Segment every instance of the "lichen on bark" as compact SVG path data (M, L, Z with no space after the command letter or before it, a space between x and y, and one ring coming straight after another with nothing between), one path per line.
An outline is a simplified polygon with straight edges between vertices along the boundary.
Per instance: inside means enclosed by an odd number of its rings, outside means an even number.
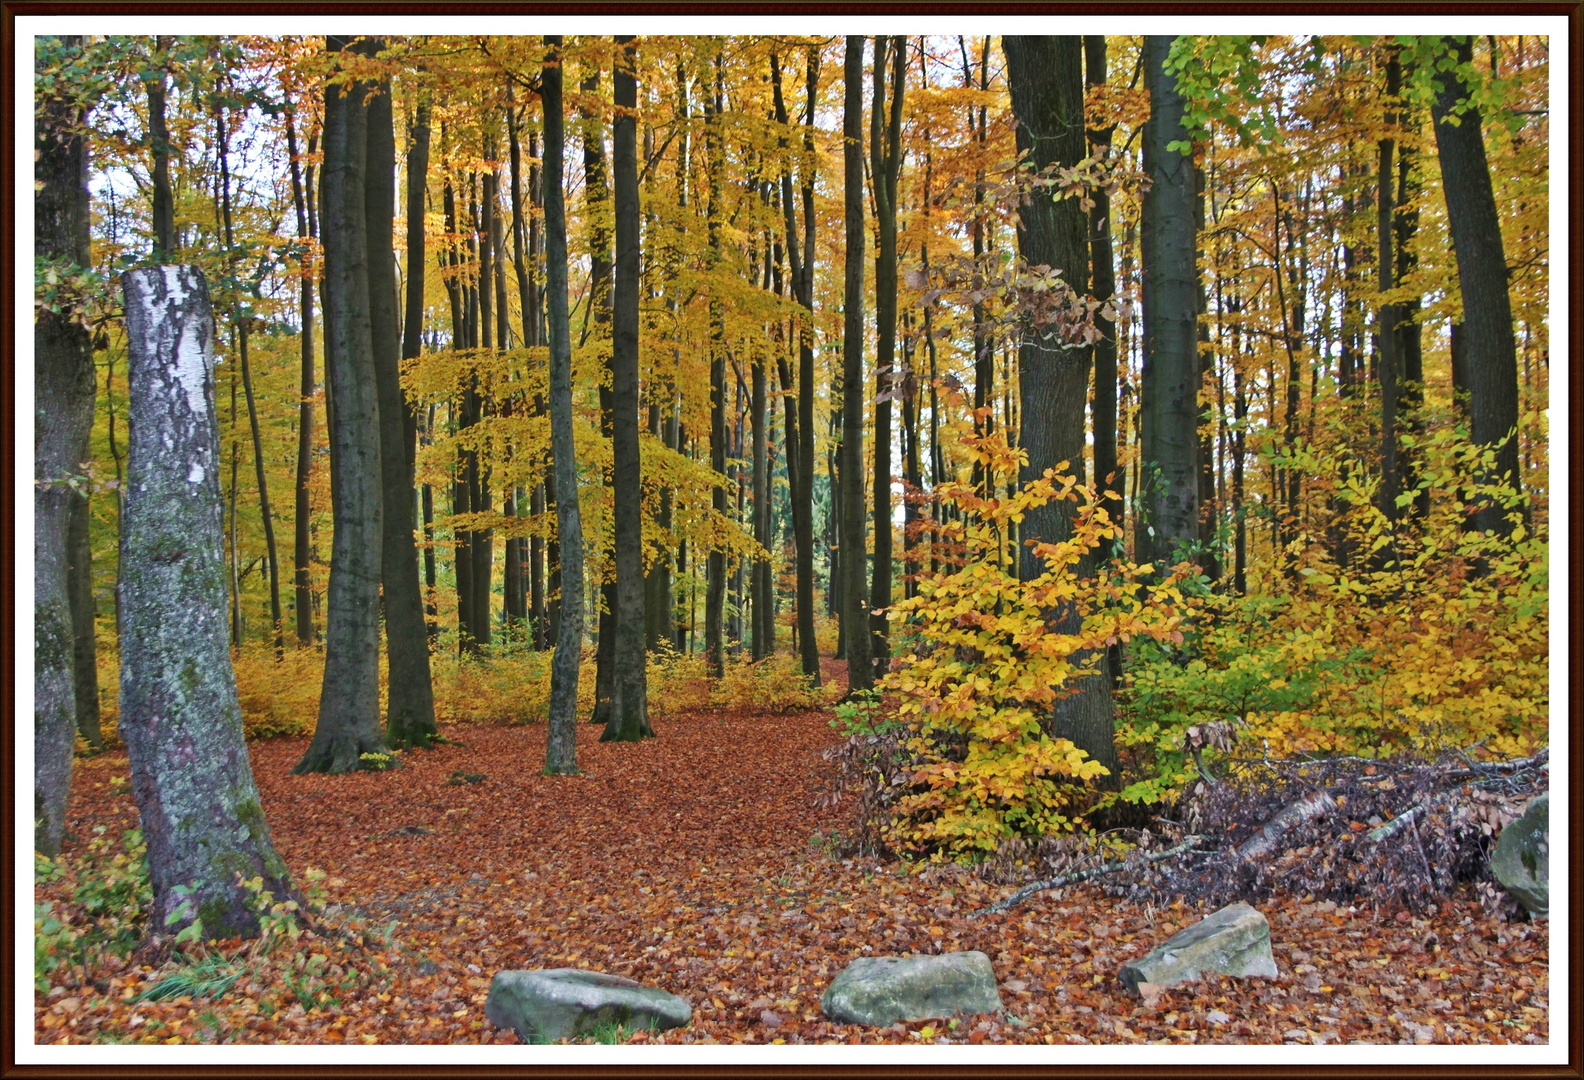
M209 355L214 335L206 282L197 268L168 266L132 271L123 277L129 342L129 458L121 547L121 735L127 746L135 797L142 821L154 894L152 926L160 933L173 932L199 918L205 935L253 935L259 922L242 882L258 876L276 897L293 894L288 869L272 843L249 763L227 633L218 438Z

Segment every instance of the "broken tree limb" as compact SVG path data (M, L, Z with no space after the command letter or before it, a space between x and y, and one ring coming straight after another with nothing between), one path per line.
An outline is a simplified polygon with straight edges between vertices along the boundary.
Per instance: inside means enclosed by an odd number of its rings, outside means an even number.
M1134 864L1123 859L1103 864L1099 866L1027 885L1005 899L968 914L969 918L1004 912L1035 893L1074 884L1125 869ZM1150 863L1161 861L1186 852L1198 845L1202 840L1202 836L1192 835L1171 848L1144 856L1144 861Z
M1234 863L1240 863L1272 854L1277 849L1280 838L1293 829L1335 808L1336 802L1329 790L1322 789L1309 796L1287 806L1273 817L1253 836L1238 847L1234 854Z
M1366 839L1373 843L1377 843L1394 835L1412 822L1425 808L1423 804L1415 804L1398 814L1389 821L1369 831L1366 835Z

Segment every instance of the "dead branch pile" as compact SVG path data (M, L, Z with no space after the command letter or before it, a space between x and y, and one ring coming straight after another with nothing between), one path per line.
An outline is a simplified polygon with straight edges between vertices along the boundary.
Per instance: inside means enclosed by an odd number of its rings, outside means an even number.
M1489 879L1488 855L1497 833L1521 814L1529 800L1549 788L1548 750L1531 757L1503 762L1479 762L1458 751L1434 761L1349 758L1231 761L1221 781L1201 781L1184 803L1181 830L1204 838L1196 848L1163 865L1162 873L1137 876L1116 886L1153 899L1181 898L1217 903L1268 896L1274 891L1340 901L1368 900L1380 905L1422 909L1435 905L1460 882Z

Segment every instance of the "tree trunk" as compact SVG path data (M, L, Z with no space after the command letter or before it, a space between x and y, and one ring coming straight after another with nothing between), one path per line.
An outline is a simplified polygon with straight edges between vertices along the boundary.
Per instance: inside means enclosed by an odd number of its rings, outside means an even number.
M645 644L641 469L639 438L639 301L640 231L636 124L637 90L636 76L637 50L632 36L618 36L614 73L613 171L615 231L615 277L613 288L612 398L613 484L616 593L613 707L601 741L636 741L654 734L648 719Z
M565 204L562 184L564 147L563 84L560 49L561 36L545 36L548 51L540 79L544 119L544 177L546 296L550 353L548 405L551 419L552 463L555 478L561 595L557 620L558 637L553 657L545 772L552 775L576 774L577 692L583 628L584 598L583 543L574 441L570 334L567 305L567 246Z
M333 492L334 529L325 642L325 661L319 713L313 743L292 771L342 773L362 768L361 755L386 749L379 721L379 587L383 553L379 409L373 354L365 196L368 113L363 97L368 88L361 83L347 95L334 85L326 87L321 205L325 240L327 374L335 405L330 427L339 477ZM346 38L328 37L327 49L338 53L351 44Z
M56 856L62 843L77 721L73 617L69 586L68 539L76 478L88 457L96 391L90 334L73 312L40 310L35 316L34 423L35 440L34 553L35 848L46 855ZM65 98L49 97L38 102L35 169L35 257L74 276L91 266L86 108ZM85 39L71 36L39 41L36 56L48 50L80 55Z
M1439 74L1441 87L1431 107L1450 233L1456 258L1463 309L1461 336L1468 379L1471 437L1476 444L1496 451L1495 473L1480 478L1489 483L1503 483L1521 493L1516 429L1518 420L1517 366L1506 261L1478 108L1469 101L1471 91L1460 68ZM1518 517L1495 503L1480 505L1473 520L1479 530L1509 536ZM1452 39L1459 65L1472 63L1471 40L1466 37Z
M263 449L249 360L249 317L238 300L233 303L232 318L237 340L240 372L246 402L266 549L266 565L271 608L271 636L278 660L283 656L283 625L279 586L277 549L275 540L273 519L264 464ZM228 250L235 252L229 178L229 135L222 106L215 106L216 140L225 241ZM233 255L229 258L230 274L235 289L236 260Z
M103 750L97 665L96 614L92 572L89 501L85 492L73 492L71 502L66 550L68 558L67 579L74 643L74 696L76 715L76 732L94 751Z
M251 770L225 628L225 578L219 474L220 456L211 363L213 324L206 283L196 267L163 266L130 271L123 278L129 352L129 464L121 546L122 608L120 722L145 841L153 900L149 925L166 934L201 919L202 937L253 936L259 931L258 912L242 881L262 876L264 889L283 899L294 894L287 867L272 842Z
M151 158L150 176L151 192L152 260L157 263L169 262L176 255L176 237L174 223L174 205L169 173L170 145L165 113L166 108L168 51L175 40L171 36L159 35L155 42L155 53L150 62L155 69L153 78L147 82L148 136Z
M1173 77L1162 69L1173 40L1170 36L1146 36L1143 67L1152 110L1143 136L1145 169L1152 185L1143 202L1143 369L1141 395L1144 519L1134 537L1138 561L1168 564L1189 556L1198 541L1198 385L1200 376L1196 322L1197 300L1192 159L1167 145L1183 139L1184 100Z
M428 152L427 110L420 110L408 154L407 229L409 267L406 334L398 340L396 309L398 294L394 248L395 147L390 83L384 80L367 103L365 214L373 371L377 392L383 517L381 570L388 661L386 739L394 747L430 746L438 738L431 680L428 637L414 536L414 472L416 417L400 385L400 357L410 349L417 355L422 316L423 262L423 194ZM385 46L381 39L362 39L358 50L371 57Z
M1117 328L1114 322L1097 315L1101 336L1094 346L1093 425L1094 461L1094 481L1102 496L1101 505L1119 531L1109 554L1120 555L1126 539L1120 534L1126 511L1120 494L1124 480L1118 473L1117 416ZM1091 194L1095 204L1089 213L1091 294L1102 301L1116 293L1109 195L1104 187ZM1107 80L1106 48L1104 35L1087 35L1084 40L1087 85L1102 88ZM1110 151L1114 126L1088 131L1088 141L1092 149Z
M1397 522L1403 517L1396 500L1403 489L1397 439L1399 400L1402 380L1401 337L1399 330L1402 312L1399 304L1382 302L1379 307L1377 334L1379 361L1378 375L1381 399L1379 509L1389 522ZM1391 134L1399 127L1399 98L1401 87L1400 47L1392 46L1388 53L1385 68L1385 114L1383 121L1386 137L1378 140L1377 200L1378 284L1382 295L1395 288L1396 257L1393 248L1395 230L1393 188L1396 143ZM1390 546L1380 552L1382 558L1389 558Z
M612 325L613 310L611 243L607 205L611 193L605 170L602 122L597 113L585 108L581 113L582 154L585 179L585 206L590 248L589 304L583 328L585 340L591 324L601 328ZM617 586L613 577L601 583L597 625L595 705L589 722L608 727L612 717L616 679L616 634ZM613 439L614 402L611 388L602 381L598 389L601 435ZM596 69L580 84L583 95L598 93L600 72ZM607 487L613 483L612 473L605 476Z
M874 37L873 90L870 129L870 155L876 217L876 327L877 331L874 472L873 478L875 546L869 605L874 611L888 610L892 602L893 551L891 441L892 400L897 396L899 383L896 366L897 282L897 194L903 151L901 140L906 57L905 37L895 37L888 42L883 36ZM887 614L871 615L873 658L882 670L889 653ZM888 59L891 67L889 88L885 71Z
M873 688L872 639L866 576L866 525L863 441L864 435L863 366L865 237L864 233L863 116L863 38L849 35L845 43L844 154L844 207L845 243L842 431L841 460L843 510L842 515L841 560L845 581L842 616L845 631L849 694Z
M1420 315L1422 303L1420 297L1413 296L1403 302L1398 330L1402 380L1399 401L1408 429L1416 435L1422 433L1424 426L1419 414L1423 404L1424 381ZM1414 205L1420 186L1416 163L1417 153L1410 142L1399 147L1395 219L1396 257L1396 284L1401 289L1418 264L1414 246L1417 232L1418 212ZM1404 489L1413 492L1412 512L1422 521L1430 513L1430 491L1428 485L1420 490L1417 451L1404 445L1400 450L1399 466ZM1412 128L1412 118L1404 120L1404 128ZM1405 113L1412 107L1405 104Z
M711 467L717 477L712 488L712 509L723 517L727 510L727 497L723 483L726 471L726 415L724 303L717 290L712 289L709 302L711 332L710 401L710 445ZM724 180L724 146L720 130L723 101L723 60L717 54L715 90L706 112L706 152L710 183L706 210L710 267L717 271L722 261L722 208L720 194ZM708 553L705 625L707 666L711 677L718 679L724 674L723 612L727 573L725 551L713 547Z
M798 322L797 404L787 403L787 461L793 520L797 633L802 672L818 685L821 677L814 622L813 507L814 432L813 428L814 374L812 275L814 266L815 217L812 211L815 159L812 150L812 134L818 86L818 49L809 49L807 71L808 108L805 119L801 193L804 209L805 240L799 249L791 170L782 171L781 193L787 251L794 297L805 312ZM772 55L772 78L777 121L787 125L788 116L781 90L779 59ZM783 391L792 392L790 370L782 376Z
M1054 164L1069 168L1086 156L1081 38L1074 36L1018 37L1003 37L1018 147L1037 171ZM1018 344L1019 442L1028 454L1018 479L1025 485L1065 460L1072 475L1083 480L1084 420L1091 366L1089 348L1066 345L1055 330L1026 332ZM1089 221L1078 201L1035 198L1019 216L1018 243L1025 263L1050 267L1080 295L1088 291ZM1076 680L1068 695L1058 700L1050 720L1050 734L1066 739L1107 768L1113 780L1120 774L1112 730L1114 713L1106 653L1102 650L1073 656L1076 663L1093 663L1095 671ZM1075 502L1056 500L1028 511L1019 534L1023 552L1019 577L1030 581L1045 571L1028 542L1061 543L1073 537ZM1083 617L1074 605L1051 611L1047 617L1058 633L1077 634ZM1095 558L1091 552L1078 564L1078 575L1093 576Z
M301 365L294 514L294 594L296 633L300 645L311 645L314 639L311 580L310 490L313 446L313 397L316 385L313 332L313 262L311 252L312 235L306 213L306 201L296 140L294 111L288 108L286 115L286 131L293 198L299 241L302 246L300 260L300 347Z

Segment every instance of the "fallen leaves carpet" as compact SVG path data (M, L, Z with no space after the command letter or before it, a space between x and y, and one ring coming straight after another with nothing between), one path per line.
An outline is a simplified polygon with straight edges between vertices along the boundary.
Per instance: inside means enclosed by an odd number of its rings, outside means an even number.
M659 737L639 744L600 744L598 727L579 727L577 778L543 777L544 727L446 726L452 745L405 755L407 769L336 777L288 775L307 739L267 740L250 748L273 837L300 881L310 866L324 870L326 900L393 934L353 953L305 933L296 987L363 965L388 973L337 995L304 996L251 975L220 996L133 1002L158 973L149 964L108 962L35 998L40 1042L511 1043L517 1038L484 1019L488 980L500 969L573 966L619 973L681 995L693 1005L690 1028L632 1036L634 1042L1303 1043L1531 1043L1548 1041L1548 925L1493 922L1467 892L1428 918L1283 899L1266 903L1280 979L1210 980L1139 1001L1125 996L1115 978L1118 967L1206 913L1189 908L1140 908L1082 889L1039 894L1006 914L970 920L965 915L1010 892L951 867L909 876L892 863L832 857L818 837L847 822L812 803L833 772L820 753L837 740L825 713L775 716L722 712L656 720ZM824 1021L817 1000L833 977L856 956L981 949L993 960L1007 1014L868 1029ZM136 823L123 754L79 761L67 829L80 839L102 824L113 834Z

